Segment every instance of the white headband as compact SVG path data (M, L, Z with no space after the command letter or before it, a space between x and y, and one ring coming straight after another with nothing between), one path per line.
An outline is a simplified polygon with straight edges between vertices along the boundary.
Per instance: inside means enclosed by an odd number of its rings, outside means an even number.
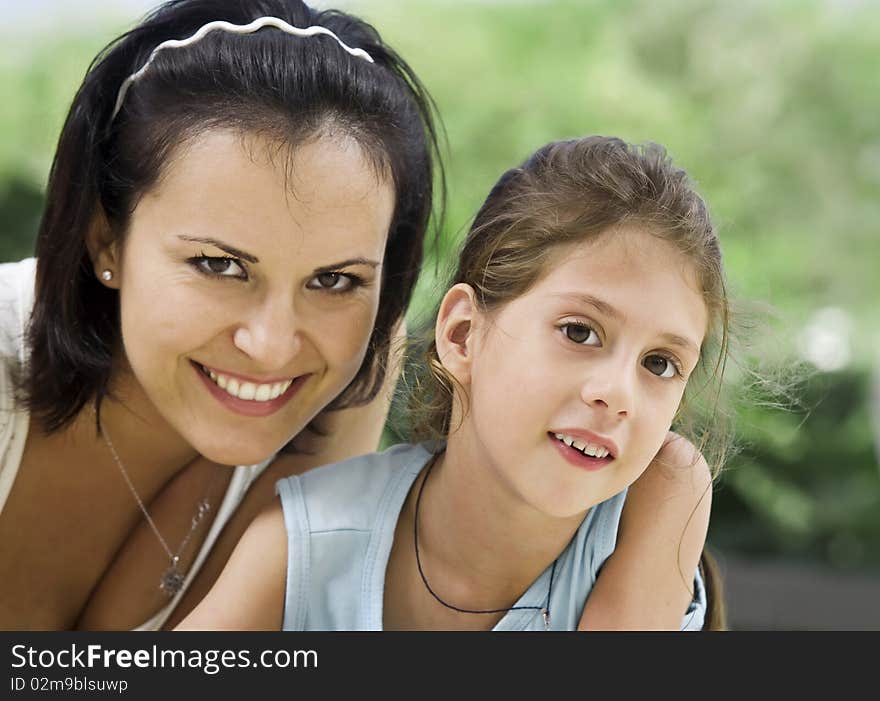
M179 48L189 46L197 42L210 32L216 30L220 30L237 34L248 34L253 33L266 26L277 28L288 34L304 38L319 35L326 35L331 37L347 52L352 56L364 59L371 63L375 63L372 57L362 49L348 47L336 34L322 26L311 26L304 29L293 26L278 18L266 16L257 19L246 25L238 25L223 21L212 21L202 26L191 36L182 40L168 40L161 43L152 51L145 64L137 71L129 76L121 85L111 119L111 123L120 110L127 92L131 85L142 77L160 51L167 48Z

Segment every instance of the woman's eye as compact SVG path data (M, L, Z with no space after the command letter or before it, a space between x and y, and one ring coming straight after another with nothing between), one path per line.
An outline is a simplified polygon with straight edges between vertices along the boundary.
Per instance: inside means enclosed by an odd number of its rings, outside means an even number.
M591 327L584 324L577 324L569 323L562 326L563 332L568 340L581 345L598 345L599 339L595 330Z
M200 272L213 277L226 277L247 280L247 274L242 265L237 259L230 257L219 257L199 256L189 260Z
M314 289L336 293L340 293L349 291L356 287L359 283L359 279L355 275L333 272L327 272L316 275L308 284L307 288Z
M663 356L657 355L651 355L646 358L643 365L651 372L659 377L666 378L671 378L678 374L678 369L672 360Z

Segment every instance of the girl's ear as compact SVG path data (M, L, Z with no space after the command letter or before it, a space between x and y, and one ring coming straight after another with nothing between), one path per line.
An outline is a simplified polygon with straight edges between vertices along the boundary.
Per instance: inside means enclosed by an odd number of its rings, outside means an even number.
M476 323L478 318L474 290L469 284L460 283L453 286L445 295L440 306L435 327L435 337L438 356L441 363L464 387L469 384L476 328Z
M94 272L97 279L108 288L119 289L120 268L118 251L119 251L118 241L114 235L102 207L97 205L87 232L85 242L91 259Z

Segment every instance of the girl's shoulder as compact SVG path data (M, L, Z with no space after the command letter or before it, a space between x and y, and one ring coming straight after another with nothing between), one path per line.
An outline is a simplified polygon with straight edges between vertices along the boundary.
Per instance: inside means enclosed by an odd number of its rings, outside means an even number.
M591 584L597 578L600 569L616 548L620 523L624 505L629 489L625 489L595 505L588 511L561 558L574 558L574 569Z
M368 530L372 528L378 516L400 492L407 492L413 481L432 454L431 447L425 444L399 444L381 452L371 453L313 469L301 474L282 479L275 486L285 508L293 506L306 512L311 531Z

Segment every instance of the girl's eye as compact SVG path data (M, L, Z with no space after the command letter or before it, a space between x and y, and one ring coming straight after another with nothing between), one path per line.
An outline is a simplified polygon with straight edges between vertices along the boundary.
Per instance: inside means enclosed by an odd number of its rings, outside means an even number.
M653 355L646 357L643 363L648 370L659 377L664 378L671 378L681 373L675 362L671 359L660 355Z
M582 345L599 345L599 340L598 335L594 329L586 324L576 323L566 323L561 328L567 339L575 343Z
M209 276L218 278L223 277L243 280L247 280L247 274L242 264L238 259L230 257L220 257L198 256L188 260L199 272Z
M326 272L317 275L306 285L310 289L321 290L334 293L341 293L348 292L359 286L362 282L357 275L334 272Z

